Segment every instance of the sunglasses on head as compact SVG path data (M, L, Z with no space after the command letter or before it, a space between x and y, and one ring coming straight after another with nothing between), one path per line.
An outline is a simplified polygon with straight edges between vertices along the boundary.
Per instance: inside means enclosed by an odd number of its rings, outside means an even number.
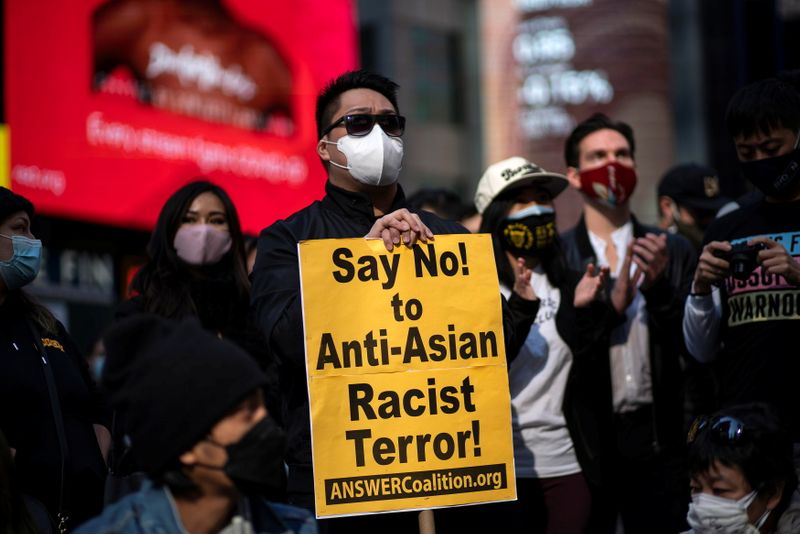
M403 136L405 124L405 117L394 114L381 114L377 115L367 114L352 114L350 115L345 115L329 126L323 132L323 136L327 135L331 130L341 125L345 127L348 135L357 136L365 136L371 132L376 122L387 135L397 137Z
M711 418L706 416L699 416L691 425L687 438L687 443L692 444L696 439L700 432L709 431L712 441L723 444L735 444L740 442L746 435L745 427L744 423L735 417L727 416L719 416Z

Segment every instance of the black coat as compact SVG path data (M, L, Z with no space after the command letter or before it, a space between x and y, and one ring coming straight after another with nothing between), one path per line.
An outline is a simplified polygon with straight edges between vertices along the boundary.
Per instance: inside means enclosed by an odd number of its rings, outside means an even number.
M310 468L311 462L311 442L305 366L304 344L297 251L297 242L310 239L363 237L369 232L376 220L371 202L366 195L343 190L327 182L326 196L284 220L278 221L263 231L259 238L256 263L252 275L251 301L254 307L257 323L268 340L269 347L279 362L284 421L288 435L287 462L290 466L289 491L313 492ZM513 298L509 304L504 303L504 328L508 355L516 354L526 337L536 313L537 305ZM417 213L434 234L468 233L459 223L441 219L429 212L421 211ZM406 207L405 198L400 187L389 211ZM301 472L305 474L297 476L292 474Z
M604 486L612 474L607 471L613 451L613 430L611 382L608 351L611 330L623 320L606 301L597 301L584 308L576 308L572 305L576 286L583 274L568 270L565 283L561 286L561 304L556 314L556 327L560 335L570 348L573 358L566 384L562 408L578 461L586 478L596 487Z
M696 263L696 255L689 241L679 235L667 234L668 262L663 276L649 288L642 291L646 304L650 344L651 373L653 397L653 416L655 424L655 452L667 448L681 448L685 440L683 416L683 386L680 358L687 354L683 341L682 328L683 306L691 284ZM588 235L585 221L582 217L577 226L561 236L569 268L581 271L590 263L598 263ZM648 233L662 234L664 230L640 224L634 217L633 222L633 237L643 237ZM604 356L608 360L608 349Z
M15 463L20 491L41 501L54 518L58 510L61 453L41 356L35 344L20 297L12 292L0 307L0 427L12 448L16 449ZM109 425L108 413L90 377L87 364L62 325L58 322L58 331L54 333L39 332L54 378L60 404L68 448L65 482L66 509L71 519L69 525L73 527L101 511L106 468L94 432L93 424Z
M191 281L188 286L190 296L197 311L197 316L204 328L225 339L234 343L253 357L267 377L267 384L263 387L266 409L280 423L280 406L278 392L277 364L270 356L264 339L254 322L247 302L239 300L232 278L221 277L221 279ZM136 457L135 449L129 448L125 443L127 418L123 412L117 410L114 414L112 429L113 444L109 464L113 474L123 476L142 470ZM118 321L147 311L143 296L136 295L116 307L114 319ZM169 317L178 321L183 317Z

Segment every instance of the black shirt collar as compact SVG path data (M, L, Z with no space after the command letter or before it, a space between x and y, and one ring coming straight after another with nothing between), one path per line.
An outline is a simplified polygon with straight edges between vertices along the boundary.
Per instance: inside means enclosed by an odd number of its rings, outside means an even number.
M368 195L364 193L349 191L334 185L328 180L325 185L326 195L322 202L324 206L348 217L354 217L368 220L371 225L376 219L374 212L374 207ZM405 196L401 186L398 183L397 192L393 200L389 213L406 206Z

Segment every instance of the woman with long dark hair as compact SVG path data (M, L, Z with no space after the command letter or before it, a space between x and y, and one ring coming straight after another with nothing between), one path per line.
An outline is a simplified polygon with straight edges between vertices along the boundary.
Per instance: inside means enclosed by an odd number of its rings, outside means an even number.
M569 271L563 257L555 225L554 199L568 186L564 176L546 171L522 158L514 157L490 166L479 183L475 201L482 218L480 233L491 233L501 290L508 296L513 291L524 297L540 299L539 309L527 339L517 355L510 355L509 377L518 501L502 505L514 531L568 534L587 532L592 503L591 490L602 486L605 462L610 449L611 407L610 378L606 351L608 335L617 315L607 303L603 289L608 272L588 265L584 274ZM612 300L623 302L627 295L619 293L627 283L627 278L616 288Z
M191 315L198 316L204 327L239 342L244 341L249 312L249 281L247 277L244 240L237 212L229 196L221 187L206 181L196 181L183 186L168 199L161 211L147 249L149 260L139 271L132 282L133 298L119 310L122 315L129 311L147 311L167 318L178 319Z
M97 514L102 507L103 485L106 470L103 456L109 447L108 415L89 375L88 366L63 326L47 309L25 293L23 288L35 280L41 261L41 242L34 238L30 228L34 210L32 202L0 186L0 430L5 435L14 458L18 491L40 501L58 526L72 527Z
M269 358L265 341L251 319L249 300L250 283L247 275L244 238L236 209L228 194L220 187L207 181L194 181L180 188L167 200L159 215L147 249L149 259L133 279L131 288L134 296L118 308L117 319L146 311L172 320L190 316L198 317L203 327L222 338L231 340L255 358L272 381L265 389L267 409L276 416L277 391L274 367ZM117 473L125 474L136 468L129 461L116 456L113 463ZM122 429L115 428L115 451L126 450L121 444ZM114 426L121 424L118 416Z

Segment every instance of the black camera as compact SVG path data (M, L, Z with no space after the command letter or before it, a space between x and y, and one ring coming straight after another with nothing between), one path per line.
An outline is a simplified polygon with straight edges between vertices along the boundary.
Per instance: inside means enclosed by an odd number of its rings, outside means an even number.
M758 252L767 248L763 243L758 243L750 246L745 243L739 243L732 246L731 250L727 251L716 250L714 253L715 256L729 262L731 275L738 280L747 280L758 264Z

